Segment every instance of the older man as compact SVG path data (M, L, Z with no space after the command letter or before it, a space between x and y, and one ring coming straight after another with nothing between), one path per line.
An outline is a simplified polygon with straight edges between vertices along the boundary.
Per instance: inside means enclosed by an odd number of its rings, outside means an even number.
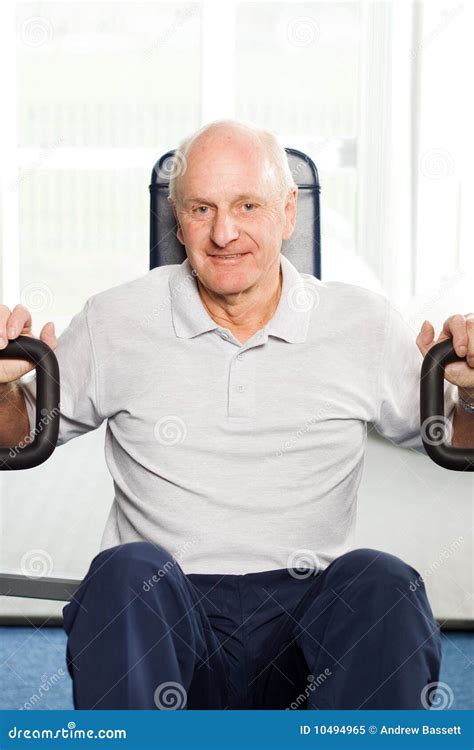
M421 577L413 567L395 556L376 549L353 549L357 494L363 464L367 421L391 441L423 452L418 421L418 386L422 355L434 344L432 324L426 323L415 344L409 329L385 297L353 285L321 281L300 272L280 253L282 240L291 236L296 220L297 193L284 151L273 134L240 122L218 121L202 129L179 145L181 170L170 183L170 198L187 258L181 265L157 268L142 277L91 297L56 343L52 323L45 326L39 336L57 350L62 384L59 445L107 421L105 453L116 491L100 549L74 599L64 608L70 670L77 709L257 708L412 709L429 707L439 673L440 638ZM1 361L0 380L11 383L4 402L3 445L17 443L34 423L35 383L11 384L30 368L29 364ZM461 386L466 403L474 390L473 371L467 362L451 366L446 390L454 420L453 444L472 441L473 415L456 400L453 384ZM452 335L458 354L474 356L472 325L461 314L448 318L440 338ZM11 312L3 306L0 335L31 334L31 316L20 305Z

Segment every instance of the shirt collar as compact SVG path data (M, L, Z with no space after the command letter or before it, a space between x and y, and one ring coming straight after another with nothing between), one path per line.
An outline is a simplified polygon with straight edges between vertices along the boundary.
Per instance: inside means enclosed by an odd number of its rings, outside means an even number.
M272 317L262 329L266 334L281 338L291 343L303 343L306 339L311 313L319 297L317 287L321 282L315 277L303 278L288 258L281 254L280 259L282 274L282 288L279 303ZM191 338L209 331L223 328L212 319L202 302L199 292L195 273L187 257L182 263L176 266L170 275L169 281L172 317L176 335L181 338Z

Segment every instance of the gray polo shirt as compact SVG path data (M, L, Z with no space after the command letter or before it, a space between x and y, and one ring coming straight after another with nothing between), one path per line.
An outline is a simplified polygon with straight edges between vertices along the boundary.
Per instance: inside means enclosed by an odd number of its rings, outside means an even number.
M229 331L216 323L202 304L194 273L187 259L182 264L157 268L138 278L92 296L59 338L56 351L61 373L60 445L106 422L105 458L113 480L114 496L100 549L137 540L148 540L161 545L173 553L186 573L244 573L304 565L324 569L332 560L353 547L358 488L362 472L368 422L392 442L424 452L419 431L419 378L422 359L412 331L386 297L361 287L337 281L322 282L312 276L299 273L287 258L281 255L282 294L272 320L242 345ZM23 384L32 428L34 424L35 379ZM445 385L449 414L454 410L454 386Z

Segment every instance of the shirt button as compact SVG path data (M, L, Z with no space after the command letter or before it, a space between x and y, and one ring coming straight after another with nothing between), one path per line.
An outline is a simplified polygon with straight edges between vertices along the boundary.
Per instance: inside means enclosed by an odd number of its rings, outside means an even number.
M228 334L225 332L221 332L221 335L223 339L228 339Z
M243 390L243 386L242 385L238 385L237 387L237 391L240 392L244 391Z
M237 360L241 361L243 359L243 355L241 354L240 353L237 357Z

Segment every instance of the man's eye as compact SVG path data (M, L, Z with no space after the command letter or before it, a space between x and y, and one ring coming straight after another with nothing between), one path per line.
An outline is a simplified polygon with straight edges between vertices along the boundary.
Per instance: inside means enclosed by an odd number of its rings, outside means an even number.
M202 215L206 215L202 212L201 213L201 209L203 209L207 210L209 208L206 206L199 206L193 210L196 212L197 212Z
M246 203L242 205L246 206L244 207L248 206L253 207L256 205L252 203Z

